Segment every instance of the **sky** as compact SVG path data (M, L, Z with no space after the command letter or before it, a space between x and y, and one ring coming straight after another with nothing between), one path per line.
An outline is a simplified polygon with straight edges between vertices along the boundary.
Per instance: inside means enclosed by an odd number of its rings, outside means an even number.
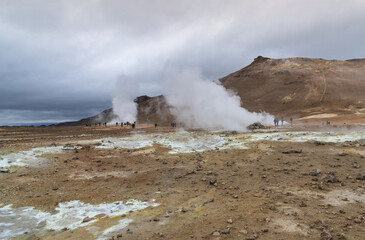
M134 95L156 95L163 94L162 77L166 69L173 68L183 71L187 69L198 69L204 79L216 80L242 68L249 64L259 55L272 58L305 57L346 60L356 58L365 58L365 26L365 1L361 0L223 0L135 0L131 1L117 0L0 0L0 125L11 124L59 122L79 119L94 115L112 106L112 97L118 83L118 79L129 79Z

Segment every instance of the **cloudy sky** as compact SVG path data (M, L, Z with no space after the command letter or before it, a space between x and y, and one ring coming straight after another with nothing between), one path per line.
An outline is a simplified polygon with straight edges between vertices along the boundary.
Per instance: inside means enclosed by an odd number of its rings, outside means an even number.
M131 81L138 80L137 94L161 95L161 78L165 68L192 69L200 69L205 79L218 79L249 64L258 55L275 58L292 57L310 57L336 59L365 58L365 0L217 0L129 0L0 0L0 125L7 124L45 122L55 122L67 120L75 120L93 115L111 106L112 95L118 78L130 77Z

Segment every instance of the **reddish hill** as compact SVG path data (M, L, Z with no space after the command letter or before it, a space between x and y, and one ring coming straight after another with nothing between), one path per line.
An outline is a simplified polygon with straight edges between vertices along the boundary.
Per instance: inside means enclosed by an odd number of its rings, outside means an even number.
M365 122L365 59L355 59L346 61L302 58L273 59L261 57L257 57L250 65L219 80L223 86L236 92L241 98L242 102L242 106L250 111L264 111L274 115L285 116L291 116L315 118L327 118L328 116L345 115L352 116L362 122ZM318 115L320 114L333 114L331 115Z

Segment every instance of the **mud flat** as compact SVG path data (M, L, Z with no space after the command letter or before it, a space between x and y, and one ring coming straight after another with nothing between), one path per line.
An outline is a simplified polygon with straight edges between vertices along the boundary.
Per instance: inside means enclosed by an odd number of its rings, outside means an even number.
M210 131L193 131L145 127L133 130L114 127L53 127L0 128L0 239L209 239L365 239L365 132L363 128L345 129L327 129L320 131L285 129L245 133Z

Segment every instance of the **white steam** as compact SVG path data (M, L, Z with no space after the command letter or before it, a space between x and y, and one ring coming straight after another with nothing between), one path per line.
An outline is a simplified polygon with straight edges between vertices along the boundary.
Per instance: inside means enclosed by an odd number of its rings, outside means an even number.
M129 77L124 76L120 76L117 81L115 88L113 92L113 101L112 99L113 112L118 116L118 120L124 122L128 122L126 121L132 122L136 121L137 117L137 104L133 101L136 96L137 98L139 88L139 84L137 80Z
M176 123L182 123L187 127L195 128L245 131L247 126L255 122L270 123L273 117L265 113L252 113L241 107L241 102L240 97L223 87L220 83L204 80L200 71L194 70L190 70L178 71L174 69L170 69L165 72L161 85L163 94L171 108L172 113L176 118ZM136 79L120 77L117 82L113 99L113 111L118 116L120 121L135 121L137 118L137 104L132 100L138 96L138 83Z
M186 126L207 129L218 129L244 131L248 125L258 121L265 122L267 118L271 119L272 117L266 114L252 113L241 107L240 97L236 95L232 92L227 90L221 85L215 82L204 80L200 71L192 70L179 71L175 70L170 70L166 72L164 80L164 94L169 105L173 107L172 111L176 117L178 122L183 122Z

